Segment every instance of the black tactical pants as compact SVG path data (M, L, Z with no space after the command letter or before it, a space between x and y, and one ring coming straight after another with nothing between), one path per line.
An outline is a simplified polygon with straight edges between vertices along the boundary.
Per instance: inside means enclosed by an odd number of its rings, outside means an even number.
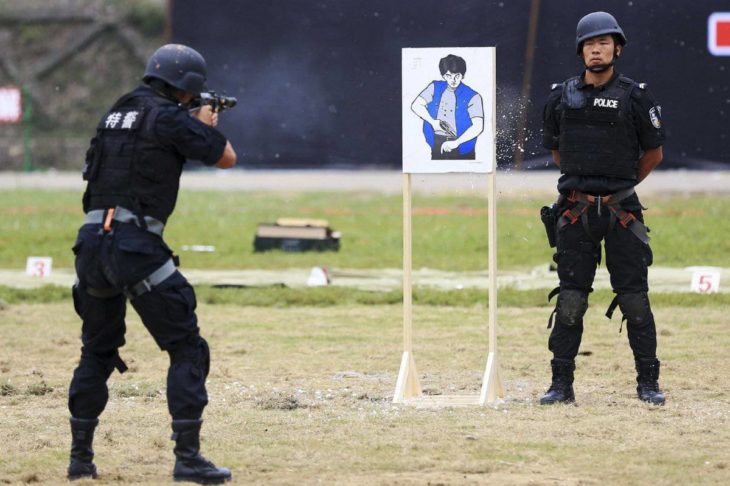
M171 258L171 252L160 237L143 230L132 224L115 222L111 232L105 234L99 224L87 224L81 227L73 250L76 255L76 269L78 281L73 288L74 307L82 320L82 345L80 362L73 375L69 391L69 410L74 418L95 419L103 412L108 400L107 380L115 367L123 369L118 352L125 342L125 319L127 296L121 291L145 278ZM160 348L170 353L170 365L167 377L167 398L169 411L173 419L199 419L208 401L205 383L209 367L209 353L206 341L200 337L195 311L196 301L193 289L184 277L177 271L158 286L147 292L131 299L131 304Z
M597 266L601 260L601 240L605 249L605 263L610 275L611 286L616 294L621 310L627 319L626 325L629 342L635 358L656 358L656 329L647 294L648 290L647 271L653 260L651 248L618 222L611 228L609 208L602 206L600 216L596 205L588 207L588 232L580 220L573 224L566 225L559 230L557 241L557 252L554 257L557 264L560 281L556 320L549 339L549 347L555 358L573 360L578 353L583 330L583 316L587 307L588 294L591 292ZM633 194L621 204L628 209L643 223L643 218L637 196Z

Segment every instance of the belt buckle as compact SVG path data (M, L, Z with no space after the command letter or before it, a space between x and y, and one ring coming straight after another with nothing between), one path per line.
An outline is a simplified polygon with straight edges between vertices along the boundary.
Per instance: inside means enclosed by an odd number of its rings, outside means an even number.
M633 213L626 211L626 215L622 218L620 218L620 223L626 228L628 228L633 222L637 220L636 216Z
M576 223L575 222L579 219L579 216L581 215L575 216L571 210L572 208L571 209L567 209L563 212L562 216L568 218L570 222L571 225Z

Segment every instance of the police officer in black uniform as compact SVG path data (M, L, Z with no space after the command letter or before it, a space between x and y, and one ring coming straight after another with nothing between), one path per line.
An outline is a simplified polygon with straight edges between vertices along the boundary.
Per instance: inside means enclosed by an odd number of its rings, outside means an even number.
M160 48L149 59L144 76L144 84L120 98L102 118L87 154L83 177L88 183L83 198L83 209L87 216L74 246L77 281L73 288L74 306L83 322L81 357L70 384L69 401L72 442L68 479L93 478L97 476L92 447L93 433L108 400L107 380L115 368L122 374L126 369L118 350L125 344L125 307L129 301L160 348L170 354L170 365L167 377L167 401L171 417L176 460L173 473L175 480L212 484L222 483L231 478L230 470L217 467L199 454L199 439L202 412L208 401L205 383L209 368L209 351L207 343L200 335L195 312L196 300L193 288L176 268L176 258L163 240L164 227L175 206L182 169L187 159L199 160L210 167L229 168L236 164L236 155L231 145L216 128L218 115L208 105L190 113L188 106L201 93L206 79L206 65L202 56L189 46L170 44Z
M617 305L622 312L637 371L637 391L639 399L654 404L664 404L665 398L658 385L660 363L656 355L656 328L648 297L647 267L652 264L652 252L649 246L648 229L643 225L642 207L634 189L662 160L662 145L665 138L660 109L644 85L618 73L614 66L627 42L626 36L613 16L605 12L594 12L583 17L577 24L576 51L585 68L583 74L554 85L544 109L543 124L543 146L552 151L554 161L562 173L558 183L560 196L554 208L556 220L557 252L554 257L557 263L560 285L549 297L559 294L555 311L550 317L549 326L555 321L549 340L549 348L552 353L552 384L540 403L550 404L574 401L573 376L583 329L583 321L597 266L601 261L601 240L605 249L605 261L616 296L606 312L609 319Z

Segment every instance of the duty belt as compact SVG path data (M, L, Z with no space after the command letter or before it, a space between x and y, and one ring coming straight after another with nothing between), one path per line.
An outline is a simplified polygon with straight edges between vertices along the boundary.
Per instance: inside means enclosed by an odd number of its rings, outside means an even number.
M110 231L110 226L112 221L116 221L122 223L132 223L141 228L149 232L162 237L164 229L164 223L150 216L143 216L141 222L139 217L132 211L118 205L117 207L108 209L98 209L89 211L86 215L84 224L104 224L104 231Z
M139 217L130 210L119 206L109 209L100 209L89 211L86 215L85 224L103 224L102 232L110 232L112 220L122 223L131 223L149 232L161 237L164 229L164 224L158 220L150 216ZM110 298L122 293L131 300L150 291L175 273L177 264L175 256L168 260L149 275L135 284L124 287L120 290L116 288L99 289L89 287L85 288L88 294L98 298Z
M624 228L628 229L644 243L648 244L650 240L647 227L631 213L625 210L620 207L620 202L635 193L634 188L629 188L615 193L603 196L595 196L577 191L571 191L567 198L573 205L562 213L557 224L557 229L559 230L566 225L575 223L580 219L586 232L591 236L587 220L587 211L588 207L595 204L599 215L601 214L601 207L605 206L610 210L611 214L610 226L612 230L617 220Z

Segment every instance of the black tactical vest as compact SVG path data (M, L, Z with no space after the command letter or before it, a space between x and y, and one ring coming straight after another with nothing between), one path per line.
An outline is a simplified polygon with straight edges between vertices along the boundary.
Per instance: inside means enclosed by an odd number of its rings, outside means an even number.
M164 223L173 211L179 187L179 180L185 159L180 155L161 146L154 134L154 124L160 108L174 106L174 102L144 89L139 89L120 98L101 120L87 153L83 176L88 183L83 200L84 211L122 206L131 210L139 216L152 216Z
M635 84L633 80L620 76L604 89L588 95L587 90L578 90L579 77L572 78L563 83L561 106L559 146L561 173L573 176L600 176L615 177L634 180L638 179L638 162L640 155L640 149L638 137L631 115L631 93Z

